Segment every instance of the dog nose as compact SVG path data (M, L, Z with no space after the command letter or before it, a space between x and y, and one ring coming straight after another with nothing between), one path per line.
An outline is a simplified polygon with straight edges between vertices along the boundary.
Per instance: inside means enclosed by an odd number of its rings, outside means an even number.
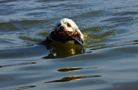
M65 27L64 26L60 26L60 29L64 30Z
M61 31L59 32L65 31L65 26L60 26L60 27L58 31Z

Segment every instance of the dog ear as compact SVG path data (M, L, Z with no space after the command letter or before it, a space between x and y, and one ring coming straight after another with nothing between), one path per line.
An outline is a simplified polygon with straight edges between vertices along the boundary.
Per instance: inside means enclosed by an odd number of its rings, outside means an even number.
M78 25L75 29L75 31L79 33L80 34L82 39L84 39L83 35L78 27Z
M75 25L75 31L81 33L77 25Z

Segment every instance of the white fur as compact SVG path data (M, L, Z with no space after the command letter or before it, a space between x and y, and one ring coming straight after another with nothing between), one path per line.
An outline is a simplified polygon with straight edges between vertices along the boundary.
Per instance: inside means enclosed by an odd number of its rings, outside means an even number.
M55 30L57 30L60 28L58 25L61 24L61 26L64 26L66 28L66 31L70 31L70 32L73 32L73 29L81 34L81 37L82 39L85 39L83 38L83 35L76 24L75 24L75 22L72 20L67 18L64 18L59 21L58 21L58 23L56 24ZM71 25L72 28L71 28L67 26L67 23L69 23ZM72 29L72 28L74 28Z

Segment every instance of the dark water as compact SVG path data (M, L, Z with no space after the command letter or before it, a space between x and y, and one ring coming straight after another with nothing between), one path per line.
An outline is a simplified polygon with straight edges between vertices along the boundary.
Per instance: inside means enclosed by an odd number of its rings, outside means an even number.
M138 37L138 4L137 0L75 0L23 0L0 0L0 65L0 89L3 90L138 90ZM46 46L42 45L32 45L39 42L45 39L49 32L53 30L56 22L65 17L70 18L75 21L85 37L86 47L81 47L77 50L76 47L70 47L70 49L61 49L61 46L59 49L50 51L50 49L48 50Z

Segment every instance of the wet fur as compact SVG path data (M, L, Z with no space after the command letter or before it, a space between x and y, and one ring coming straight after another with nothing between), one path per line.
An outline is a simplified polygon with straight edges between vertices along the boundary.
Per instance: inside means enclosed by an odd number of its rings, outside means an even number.
M49 37L53 40L63 42L63 43L74 39L71 38L75 38L81 42L83 42L82 39L83 39L83 35L82 34L78 28L79 27L75 24L76 23L71 20L72 19L63 18L65 19L60 19L62 20L58 22L55 28L55 30L50 33ZM68 23L72 26L69 27L66 27L64 26L64 30L63 28L59 28L62 26L61 22L64 24L62 25L67 25L65 24ZM69 28L73 29L71 30L73 31L68 31ZM66 20L66 22L63 21ZM75 44L77 44L76 41Z
M51 37L52 39L57 41L66 42L72 40L72 38L75 38L82 42L81 38L80 37L80 33L76 32L62 31L63 32L56 31L52 31L51 33Z

